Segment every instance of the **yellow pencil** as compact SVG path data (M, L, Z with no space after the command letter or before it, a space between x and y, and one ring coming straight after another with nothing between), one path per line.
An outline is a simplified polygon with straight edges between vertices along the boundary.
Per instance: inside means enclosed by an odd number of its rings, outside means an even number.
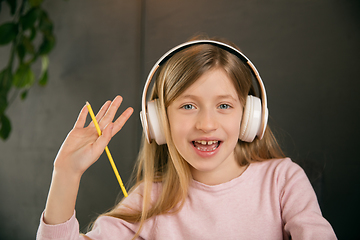
M105 150L107 155L114 172L117 179L124 195L126 198L128 195L122 181L115 164L109 150L107 146L106 145ZM89 111L91 118L100 137L102 133L99 126L93 111L89 102L86 102L86 105Z

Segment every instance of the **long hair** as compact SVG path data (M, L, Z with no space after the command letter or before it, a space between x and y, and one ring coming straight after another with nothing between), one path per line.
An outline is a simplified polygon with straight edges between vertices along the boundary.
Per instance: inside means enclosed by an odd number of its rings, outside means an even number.
M201 76L206 72L215 68L223 68L232 81L243 108L248 94L256 95L252 83L252 75L248 66L236 56L229 52L211 44L199 44L187 48L175 54L159 69L151 94L151 99L159 99L158 107L165 133L167 144L158 146L154 141L149 144L143 135L141 147L136 164L136 184L130 191L130 193L141 184L143 185L142 206L121 207L123 200L109 212L103 215L120 218L126 221L139 224L139 229L134 238L138 236L144 223L148 219L160 214L175 213L180 210L187 197L189 185L192 178L189 165L178 152L172 140L167 114L167 107L183 92ZM269 127L267 126L263 139L256 138L253 142L247 143L240 140L234 150L236 158L241 167L253 162L285 157ZM156 199L152 200L152 194L154 183L161 184ZM233 43L225 42L235 47Z

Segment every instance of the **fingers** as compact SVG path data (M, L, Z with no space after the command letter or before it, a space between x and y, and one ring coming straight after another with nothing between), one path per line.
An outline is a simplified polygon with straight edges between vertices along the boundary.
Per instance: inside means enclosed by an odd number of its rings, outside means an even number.
M97 122L101 122L100 121L104 116L108 110L112 102L109 99L108 102L107 100L96 115L96 118Z
M74 128L83 128L85 124L88 112L88 110L86 106L86 105L82 108L81 112L80 112L76 122L75 123Z
M106 146L107 146L110 141L112 137L112 133L114 125L113 123L109 123L104 129L101 136L96 140L96 144L93 145L95 151L93 152L97 152L100 153L100 155L96 158L100 157L101 154L104 150Z
M101 119L100 121L102 124L102 126L106 126L108 123L112 122L114 118L117 111L121 104L123 99L122 98L121 96L116 96L113 101L112 101L110 106L108 108L105 114Z
M129 119L133 112L134 111L133 108L129 107L122 113L114 123L113 131L112 132L112 136L113 136L119 131L120 131L128 119Z
M133 112L133 108L129 107L122 113L114 123L110 122L104 129L101 136L100 135L96 141L96 144L93 145L94 147L95 152L102 153L105 148L108 144L113 136L121 129L132 114ZM113 114L115 115L116 111L119 106L118 106L117 106L114 113L113 113L114 109L109 109L109 113L111 117L111 121L113 117ZM121 101L120 101L119 105L120 105ZM100 157L100 154L99 156L96 157Z
M112 121L122 101L122 97L120 96L116 96L113 101L108 101L103 105L99 111L96 116L96 119L100 127L100 129L102 129Z
M108 101L104 103L104 104L99 111L96 116L96 119L98 123L101 130L102 131L108 124L109 126L112 122L114 118L117 111L121 104L123 99L121 96L116 96L113 101ZM111 136L113 136L119 131L120 131L133 112L133 108L129 107L120 115L114 123L114 126L111 127L115 129L113 130ZM81 111L78 118L77 122L75 123L75 127L83 128L85 124L88 111L86 104L83 109ZM92 122L89 124L93 127L94 127L94 123Z

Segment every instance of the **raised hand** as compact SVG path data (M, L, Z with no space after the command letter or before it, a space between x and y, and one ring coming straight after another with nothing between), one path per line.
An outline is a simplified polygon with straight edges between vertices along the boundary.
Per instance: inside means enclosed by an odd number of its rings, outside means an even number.
M60 149L54 163L55 170L60 171L66 171L70 173L82 175L100 156L109 142L112 136L113 136L120 130L131 115L134 110L130 107L123 112L113 124L112 122L117 111L122 101L122 97L118 96L112 101L107 101L102 107L96 116L98 122L103 135L99 136L92 121L87 127L84 127L88 113L88 109L85 105L80 113L78 118L73 128L68 135Z
M86 106L83 107L74 126L63 143L55 159L52 180L46 205L44 216L44 221L49 224L58 224L64 222L70 218L74 211L80 180L82 175L100 156L112 137L120 130L131 115L134 110L130 107L127 109L113 122L114 117L122 101L122 97L118 96L112 101L107 101L101 108L96 117L102 132L102 136L99 136L93 123L85 127L86 118L89 111Z

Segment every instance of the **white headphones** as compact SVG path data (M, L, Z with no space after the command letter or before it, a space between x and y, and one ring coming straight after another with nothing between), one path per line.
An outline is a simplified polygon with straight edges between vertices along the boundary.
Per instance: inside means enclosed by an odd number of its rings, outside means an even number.
M211 44L221 48L235 55L249 66L258 83L261 95L261 99L252 95L248 95L244 109L240 130L239 139L246 142L252 142L256 136L261 140L263 136L266 128L268 118L267 99L264 85L256 68L246 56L234 47L221 42L210 40L198 40L194 41L190 41L177 46L173 48L163 55L155 64L148 75L143 92L142 99L142 110L140 113L140 117L145 135L145 136L149 144L154 139L158 145L166 144L166 141L163 127L160 123L158 98L146 103L147 93L151 80L159 66L165 62L177 52L194 45L201 44Z

